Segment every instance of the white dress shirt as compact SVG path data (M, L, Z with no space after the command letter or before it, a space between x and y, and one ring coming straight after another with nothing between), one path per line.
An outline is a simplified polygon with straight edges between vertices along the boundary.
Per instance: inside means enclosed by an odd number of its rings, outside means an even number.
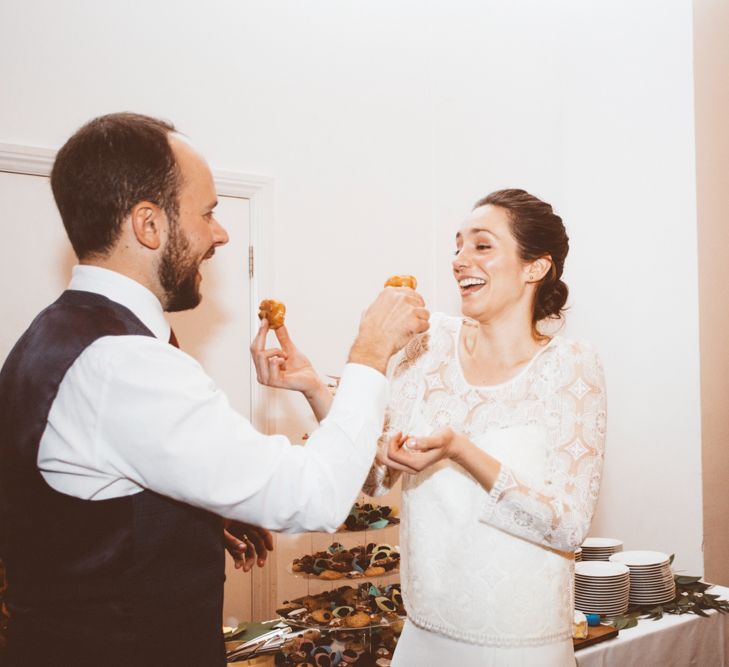
M230 406L227 398L196 360L168 343L170 330L159 301L149 290L126 276L99 267L76 266L68 289L98 293L130 309L156 336L109 336L98 339L77 358L62 381L39 446L38 466L46 482L59 492L92 501L129 495L148 489L224 516L282 531L333 531L342 523L361 488L375 454L376 442L382 428L387 389L385 377L370 367L348 363L329 414L304 446L292 446L285 436L262 434Z

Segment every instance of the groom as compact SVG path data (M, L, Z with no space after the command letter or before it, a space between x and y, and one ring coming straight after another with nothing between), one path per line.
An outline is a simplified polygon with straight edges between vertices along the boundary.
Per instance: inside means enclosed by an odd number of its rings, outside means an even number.
M224 666L221 625L224 564L222 517L281 531L334 530L343 521L367 474L383 420L386 384L383 373L389 357L429 323L421 297L409 289L385 289L363 315L332 409L304 447L292 447L284 436L259 434L229 403L198 363L179 349L163 313L193 308L200 302L200 268L229 238L215 217L216 196L211 172L202 156L166 121L123 112L94 119L78 130L59 151L50 180L65 229L79 260L67 290L37 317L16 344L0 372L0 552L8 573L9 647L12 665L36 665L45 660L75 667Z

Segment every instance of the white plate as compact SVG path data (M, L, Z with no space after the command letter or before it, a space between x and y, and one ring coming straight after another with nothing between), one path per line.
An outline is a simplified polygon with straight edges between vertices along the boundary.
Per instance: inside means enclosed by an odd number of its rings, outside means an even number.
M607 561L582 561L575 564L575 574L588 577L612 577L631 573L628 567L619 563L614 563Z
M617 547L622 548L623 542L614 538L596 537L587 537L582 545L583 549L587 548L600 549L613 549Z
M574 592L576 596L585 597L627 596L631 590L627 583L613 586L575 586ZM649 592L654 593L657 589L653 589Z
M653 551L623 551L610 556L609 561L631 566L657 566L669 563L669 556L665 553Z
M669 577L646 577L639 579L636 577L630 577L630 583L634 586L653 586L657 584L673 584L673 576Z
M575 589L595 589L599 590L608 589L626 589L630 588L630 582L626 580L627 581L606 581L602 583L598 581L584 582L575 582ZM645 588L651 588L650 586Z
M630 605L625 605L618 607L606 607L587 605L582 605L584 606L575 608L584 613L594 613L603 616L616 616L624 614Z
M575 598L575 605L578 609L584 606L603 607L609 607L624 606L633 601L632 598L625 597L623 598L607 599L581 598Z

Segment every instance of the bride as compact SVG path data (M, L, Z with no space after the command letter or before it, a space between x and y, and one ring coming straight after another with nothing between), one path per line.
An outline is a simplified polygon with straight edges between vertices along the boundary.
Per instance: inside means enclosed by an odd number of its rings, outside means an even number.
M574 551L587 534L600 487L606 421L604 381L600 361L590 345L543 333L540 324L560 317L569 291L560 279L569 243L563 224L550 205L520 189L498 190L479 201L457 232L453 272L461 297L462 318L433 314L429 331L412 340L389 364L390 400L379 452L364 489L370 496L386 493L403 473L401 538L403 598L409 615L392 660L395 667L419 665L574 667L572 639ZM280 355L264 349L266 325L251 347L261 381L269 385L302 390L320 419L327 411L322 382L283 330Z

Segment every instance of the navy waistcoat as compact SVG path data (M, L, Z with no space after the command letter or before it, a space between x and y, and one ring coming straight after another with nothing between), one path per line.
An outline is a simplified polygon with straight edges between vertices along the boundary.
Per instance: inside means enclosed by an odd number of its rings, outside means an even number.
M84 349L100 337L114 335L153 335L130 310L100 295L79 291L65 291L57 301L40 313L15 345L0 372L0 556L5 560L8 585L6 600L11 615L8 636L11 665L26 667L37 664L76 667L219 667L225 663L221 629L224 564L222 521L212 514L147 490L130 496L97 501L82 500L53 490L44 480L37 467L38 449L52 404L64 375Z

